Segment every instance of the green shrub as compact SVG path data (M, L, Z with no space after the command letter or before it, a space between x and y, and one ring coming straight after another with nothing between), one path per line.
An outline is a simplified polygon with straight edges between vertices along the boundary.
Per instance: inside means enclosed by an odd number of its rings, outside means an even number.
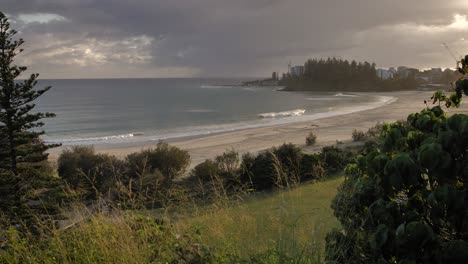
M310 132L308 136L306 138L306 144L307 146L311 146L315 145L317 138L317 136L312 132Z
M325 174L325 170L320 154L304 154L301 163L301 179L302 181L307 180L316 180L321 179L323 178Z
M79 190L88 195L94 195L98 192L104 194L110 191L114 186L116 182L120 180L124 172L124 163L113 156L102 154L96 154L92 147L77 146L64 150L58 158L58 168L57 170L60 177L66 182L68 186L75 190Z
M170 185L174 179L184 174L190 163L190 157L187 151L178 148L165 143L161 142L153 149L144 150L140 152L131 154L127 156L126 160L128 167L127 175L131 178L138 178L147 173L152 173L157 169L164 176L163 183L167 185Z
M328 146L323 148L321 154L321 158L323 162L323 165L326 169L328 173L335 173L341 171L346 167L348 163L352 161L354 157L354 153L348 150L344 150L333 146Z
M441 107L437 106L409 116L407 124L401 123L389 124L383 127L383 134L380 142L367 150L364 154L359 156L346 169L347 177L333 202L334 213L341 223L342 229L331 232L327 238L327 258L330 263L468 263L468 204L467 200L468 186L464 186L467 179L468 157L466 153L468 146L468 116L457 114L447 118ZM437 100L446 99L440 94L435 94ZM464 89L468 94L468 82Z
M367 136L364 132L360 130L354 129L352 133L352 138L354 142L363 141L367 139Z
M215 158L215 162L222 173L235 174L239 168L240 166L239 153L234 150L230 150L230 151L225 152L221 155L220 155Z
M300 148L292 144L283 144L282 146L264 151L260 153L253 159L253 157L249 155L244 155L241 166L244 170L240 180L245 183L250 182L255 190L265 190L272 189L276 187L282 187L299 182L300 180L301 171L300 167L303 155Z
M203 162L199 164L193 169L191 173L191 177L193 177L203 183L209 182L215 177L220 174L220 171L218 165L213 161L208 159Z

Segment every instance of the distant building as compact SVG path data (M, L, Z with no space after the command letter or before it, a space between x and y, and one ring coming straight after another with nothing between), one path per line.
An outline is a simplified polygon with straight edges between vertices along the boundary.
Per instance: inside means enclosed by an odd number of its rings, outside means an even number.
M394 77L394 73L392 71L384 69L377 69L376 71L379 78L384 80L391 79Z
M300 76L304 74L304 68L305 70L304 66L292 66L294 67L290 67L290 74L293 76Z
M272 74L272 78L271 79L276 81L277 79L278 81L278 76L277 72L273 72Z
M440 82L443 76L443 72L444 73L441 68L431 68L431 69L420 72L416 75L416 79L425 83L436 83Z
M419 72L419 70L417 69L407 67L403 66L398 66L396 74L401 78L407 78L411 76L416 76Z

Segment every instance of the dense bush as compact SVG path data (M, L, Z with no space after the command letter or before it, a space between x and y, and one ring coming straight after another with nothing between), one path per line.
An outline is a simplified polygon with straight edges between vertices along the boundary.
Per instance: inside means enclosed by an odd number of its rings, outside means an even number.
M208 159L193 168L188 178L182 182L183 185L193 190L196 195L204 200L215 199L219 201L234 195L245 193L251 184L242 181L241 178L242 171L240 165L239 153L233 150L231 150L216 157L212 160Z
M124 172L125 164L113 156L102 154L96 154L92 147L77 146L64 150L58 158L58 166L57 170L60 177L66 182L68 186L74 190L77 190L88 196L94 197L99 194L107 194L114 186L116 182L122 180L121 178Z
M343 170L347 165L350 162L354 159L355 153L347 149L342 149L332 146L327 146L322 149L321 156L322 162L328 173L335 173Z
M86 200L92 200L98 197L105 197L105 198L119 201L121 205L135 207L137 203L145 203L149 201L153 202L164 198L166 193L169 192L174 178L183 175L190 162L190 158L187 152L160 142L155 149L145 150L141 152L128 155L124 161L120 160L113 156L102 154L96 154L92 147L75 147L63 151L58 160L58 174L67 184L72 190L77 191L80 196Z
M187 151L178 148L165 143L161 142L153 149L144 150L140 152L131 154L127 156L126 161L128 164L128 176L131 178L138 178L147 173L154 173L157 169L164 178L160 180L166 185L170 185L174 179L184 174L190 163L190 157Z
M203 183L209 182L220 174L220 171L218 165L213 161L208 159L203 162L194 167L194 168L191 172L190 176L198 180Z
M241 178L242 182L250 182L255 190L263 190L272 189L276 187L282 188L283 187L300 182L300 163L303 155L301 149L292 144L285 144L277 148L274 148L261 152L253 159L249 156L244 156L242 167L246 169Z
M332 205L336 216L340 220L343 230L336 230L327 236L327 257L330 263L468 263L468 186L464 186L468 178L468 156L466 152L468 148L468 116L458 114L447 118L440 105L409 116L407 124L396 123L383 126L381 142L369 149L347 168L347 176ZM457 83L457 95L448 97L439 92L434 95L434 102L448 106L459 105L462 91L468 94L468 81L462 80ZM468 68L463 62L463 72Z
M322 179L325 175L325 168L320 154L304 154L301 163L301 181L310 180L315 180Z
M306 144L307 146L311 146L315 145L317 138L317 136L312 132L310 132L308 136L306 138Z

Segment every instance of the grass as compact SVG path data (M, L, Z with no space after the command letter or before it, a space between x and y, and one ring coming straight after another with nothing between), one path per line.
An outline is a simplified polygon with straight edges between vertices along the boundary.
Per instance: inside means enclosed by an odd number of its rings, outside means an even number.
M303 184L297 188L287 191L249 195L244 201L236 204L220 202L205 207L185 206L185 212L176 218L170 213L166 214L163 226L153 218L133 211L117 212L112 215L98 214L70 229L64 230L51 230L51 233L42 239L37 240L35 236L21 235L13 229L0 231L0 236L6 238L9 242L0 253L0 263L254 263L323 263L325 238L328 231L339 225L330 208L330 203L343 179L343 176L319 182Z
M182 231L192 229L199 229L202 235L202 243L215 247L227 250L237 255L244 257L258 255L273 250L297 260L301 263L320 263L323 257L326 232L339 225L330 207L331 201L335 195L338 187L343 182L343 176L324 181L305 184L293 190L271 194L261 194L253 195L246 201L235 206L218 208L214 210L202 210L197 213L179 219L173 223L176 230Z

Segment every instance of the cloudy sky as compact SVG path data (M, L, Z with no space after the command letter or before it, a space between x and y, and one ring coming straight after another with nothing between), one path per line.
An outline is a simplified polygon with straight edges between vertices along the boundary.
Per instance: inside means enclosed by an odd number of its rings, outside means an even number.
M28 66L32 71L41 73L41 78L100 78L123 77L221 77L268 76L273 71L285 71L289 60L294 64L302 64L306 58L336 56L348 59L375 61L379 67L404 65L422 68L431 67L454 67L455 61L441 43L446 42L457 56L468 53L468 0L229 0L0 0L0 9L12 20L12 27L20 31L19 36L26 40L25 52L17 62Z

